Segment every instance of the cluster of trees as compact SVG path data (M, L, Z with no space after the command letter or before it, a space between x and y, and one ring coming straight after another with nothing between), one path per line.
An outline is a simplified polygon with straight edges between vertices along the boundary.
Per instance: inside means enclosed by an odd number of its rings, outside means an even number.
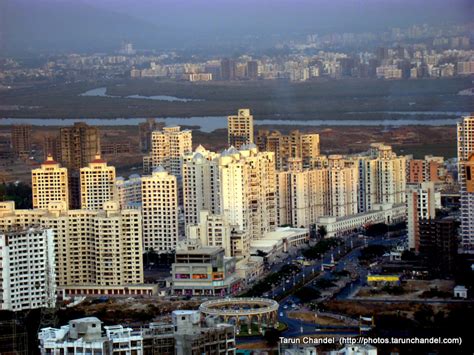
M300 267L292 264L284 264L278 272L270 274L262 280L255 284L251 289L246 292L244 296L248 296L250 297L257 296L261 296L262 294L271 290L273 286L280 283L295 273L297 273L300 271Z
M321 255L325 253L333 247L335 247L341 244L342 242L340 239L336 238L331 238L329 239L323 239L318 242L313 246L308 248L302 252L302 253L305 258L312 259L316 259L320 257Z
M0 184L0 201L14 201L16 208L21 209L28 209L32 208L32 191L30 186L21 182L16 183Z

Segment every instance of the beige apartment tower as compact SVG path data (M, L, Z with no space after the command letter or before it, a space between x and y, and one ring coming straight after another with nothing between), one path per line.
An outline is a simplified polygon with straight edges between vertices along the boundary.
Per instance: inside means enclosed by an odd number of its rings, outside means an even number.
M177 176L181 176L182 157L186 154L192 152L192 132L189 130L183 130L178 126L172 127L165 127L160 131L153 131L151 134L151 154L144 158L144 173L150 173L154 169L160 166L162 167L171 174Z
M162 167L156 167L151 176L142 176L142 194L143 232L143 238L145 250L164 251L166 252L174 249L178 240L178 201L177 180L176 176L170 174Z
M115 167L107 165L105 161L101 159L100 155L96 155L94 160L88 164L88 167L80 168L80 185L81 209L92 210L98 210L103 208L103 204L108 201L114 200L115 194L114 195L115 187Z
M232 146L239 150L243 145L249 144L254 142L254 136L253 117L250 113L250 109L239 109L237 115L233 116L228 116L228 142L229 146Z
M40 168L34 169L32 171L32 191L33 209L47 209L49 204L52 202L64 202L68 207L69 203L68 174L67 168L61 167L59 163L55 162L51 156L48 156L47 160L42 164Z
M117 202L110 201L105 203L103 209L94 211L88 210L68 210L65 202L55 202L50 204L48 209L26 210L16 210L12 201L0 202L0 232L6 232L22 228L28 228L32 226L39 226L53 230L54 237L54 246L56 278L58 286L118 286L140 284L144 283L143 274L143 256L141 224L141 211L131 209L125 210L120 210Z

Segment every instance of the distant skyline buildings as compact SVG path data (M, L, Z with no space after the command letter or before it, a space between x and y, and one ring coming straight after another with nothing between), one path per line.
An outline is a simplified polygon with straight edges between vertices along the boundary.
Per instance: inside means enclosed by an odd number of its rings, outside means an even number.
M457 125L458 155L458 175L461 188L461 221L460 234L462 241L462 247L465 253L474 253L474 116L465 116Z

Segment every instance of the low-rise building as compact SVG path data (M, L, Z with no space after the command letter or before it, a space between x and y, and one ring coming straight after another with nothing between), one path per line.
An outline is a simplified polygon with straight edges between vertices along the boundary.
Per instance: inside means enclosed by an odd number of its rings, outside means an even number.
M352 233L362 227L378 223L383 223L390 224L399 222L405 220L406 206L403 204L391 205L393 204L381 204L379 205L374 205L371 211L348 216L342 217L335 217L325 216L318 218L316 224L317 228L324 227L327 232L326 236L327 238L334 237L341 237Z
M208 325L202 323L201 312L181 310L172 312L172 323L151 323L148 327L137 330L120 325L106 326L102 327L102 323L98 318L90 317L73 320L60 328L42 328L38 335L40 343L39 347L41 355L66 354L93 354L97 355L128 354L195 355L215 353L230 355L236 353L235 340L235 331L234 326L226 324Z
M225 257L225 250L221 247L202 246L198 240L190 240L177 245L175 261L172 266L172 293L175 295L187 295L191 296L196 295L223 296L233 294L239 290L242 281L236 275L236 260L232 257Z

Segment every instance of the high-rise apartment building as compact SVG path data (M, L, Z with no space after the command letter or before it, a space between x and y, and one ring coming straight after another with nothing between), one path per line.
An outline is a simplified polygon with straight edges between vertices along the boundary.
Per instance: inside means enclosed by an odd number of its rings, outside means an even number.
M11 143L14 155L18 157L23 159L28 158L31 151L31 146L32 144L31 139L31 135L32 129L31 125L12 125L11 132Z
M254 60L247 62L247 66L246 70L248 79L253 80L257 80L258 78L259 73L258 72L258 62Z
M255 145L243 146L240 151L234 148L230 148L221 153L219 159L220 193L220 205L221 211L230 223L242 231L247 232L252 240L262 238L265 233L274 230L276 226L276 180L274 154L270 152L259 152Z
M191 224L198 224L201 210L205 210L212 214L216 214L220 213L220 188L219 167L218 160L219 154L206 150L203 146L198 146L194 152L183 156L183 174L182 178L183 188L183 201L185 221L186 225Z
M68 168L69 188L69 208L77 209L81 207L80 194L80 181L79 172L80 168L85 167L95 159L96 154L100 154L101 150L100 143L100 134L97 127L90 126L82 122L76 122L72 127L61 127L57 144L58 150L58 160L64 167Z
M330 155L328 158L328 183L329 191L328 195L329 199L329 215L333 217L342 217L357 214L358 210L358 170L356 165L349 162L339 155Z
M141 207L142 198L141 181L141 177L136 174L130 175L128 180L126 180L122 177L117 177L115 183L115 191L117 200L121 209L137 208Z
M231 243L232 227L228 222L225 216L220 214L211 214L205 210L201 210L200 214L199 223L193 224L188 224L186 228L186 235L188 240L192 239L199 240L203 246L218 247L223 248L226 256L233 256Z
M408 184L406 193L407 215L408 244L409 248L418 252L420 245L420 221L424 219L434 219L436 212L436 194L433 182L422 182L424 183L412 184Z
M178 126L173 127L164 127L162 131L153 131L151 136L152 142L152 148L150 157L144 157L144 172L149 173L154 169L161 166L172 175L181 176L182 157L186 154L192 152L192 134L190 130L183 130Z
M170 174L161 167L156 167L151 176L143 176L141 188L142 192L143 235L143 239L145 250L164 251L170 251L174 249L177 243L179 234L178 225L178 199L177 180L176 176Z
M276 225L276 181L274 156L273 152L259 152L255 145L242 146L240 151L232 147L219 154L212 153L200 148L194 153L185 157L183 171L183 190L184 210L186 223L191 225L200 223L200 212L205 210L214 215L224 215L226 219L234 228L236 235L241 232L253 239L261 238L265 232L273 231Z
M0 202L0 232L9 232L19 228L28 228L32 226L39 226L53 230L54 235L54 246L56 278L58 286L65 288L78 287L102 287L108 291L110 287L143 284L143 270L141 213L137 210L120 210L116 202L111 201L104 204L103 209L94 211L88 210L68 210L64 202L50 203L48 210L16 210L13 202Z
M228 142L229 146L232 146L239 150L243 145L250 144L254 142L254 134L253 117L250 113L250 109L239 109L237 115L233 116L228 116Z
M152 143L152 138L151 140L152 132L163 128L163 123L156 122L154 118L149 118L144 122L139 124L139 143L141 152L148 153L151 151Z
M368 153L364 156L358 156L354 158L358 162L359 168L359 212L364 212L369 211L377 204L403 204L405 200L406 174L406 157L402 156L398 156L393 152L391 147L380 143L373 143Z
M429 155L422 159L410 159L408 162L407 183L418 183L431 181L436 183L440 181L445 178L446 174L444 167L443 168L444 158L442 157L437 157Z
M71 127L64 127L60 129L59 140L59 160L61 164L71 170L77 171L81 168L86 166L95 159L96 154L100 154L100 134L97 127L90 126L82 122L77 122Z
M69 206L68 172L66 168L61 167L59 163L55 162L51 156L48 156L47 160L42 164L40 168L34 169L32 171L32 191L33 209L47 209L49 204L52 202L63 202Z
M294 158L300 158L302 161L303 167L307 168L311 166L311 162L318 156L320 155L320 145L319 134L303 134L297 130L291 131L289 135L283 135L278 131L259 130L257 137L257 146L262 151L270 151L275 153L276 166L277 170L284 170L288 168L288 160Z
M277 222L279 226L286 225L291 225L297 227L308 227L316 221L318 217L328 215L329 211L328 205L329 201L329 174L328 169L324 168L316 169L303 169L301 159L292 157L289 161L292 168L288 171L281 171L277 173L277 198L278 196Z
M419 224L420 234L420 238L419 252L427 259L429 271L436 277L445 277L452 274L455 269L455 261L458 253L457 222L453 219L447 218L445 219L429 219L421 220Z
M56 298L54 238L54 234L51 229L35 228L30 228L6 232L0 232L0 269L2 273L0 280L0 304L2 310L17 311L47 307L54 307Z
M225 58L221 61L220 70L220 74L221 80L229 81L230 80L235 80L236 78L236 64L234 60L226 58Z
M460 234L462 241L462 247L465 253L474 253L474 116L465 116L457 126L458 154L458 174L461 187L461 221Z
M115 167L106 165L108 164L97 154L94 160L89 163L88 166L80 169L80 185L81 209L92 210L98 210L103 208L103 203L114 200L115 196Z

